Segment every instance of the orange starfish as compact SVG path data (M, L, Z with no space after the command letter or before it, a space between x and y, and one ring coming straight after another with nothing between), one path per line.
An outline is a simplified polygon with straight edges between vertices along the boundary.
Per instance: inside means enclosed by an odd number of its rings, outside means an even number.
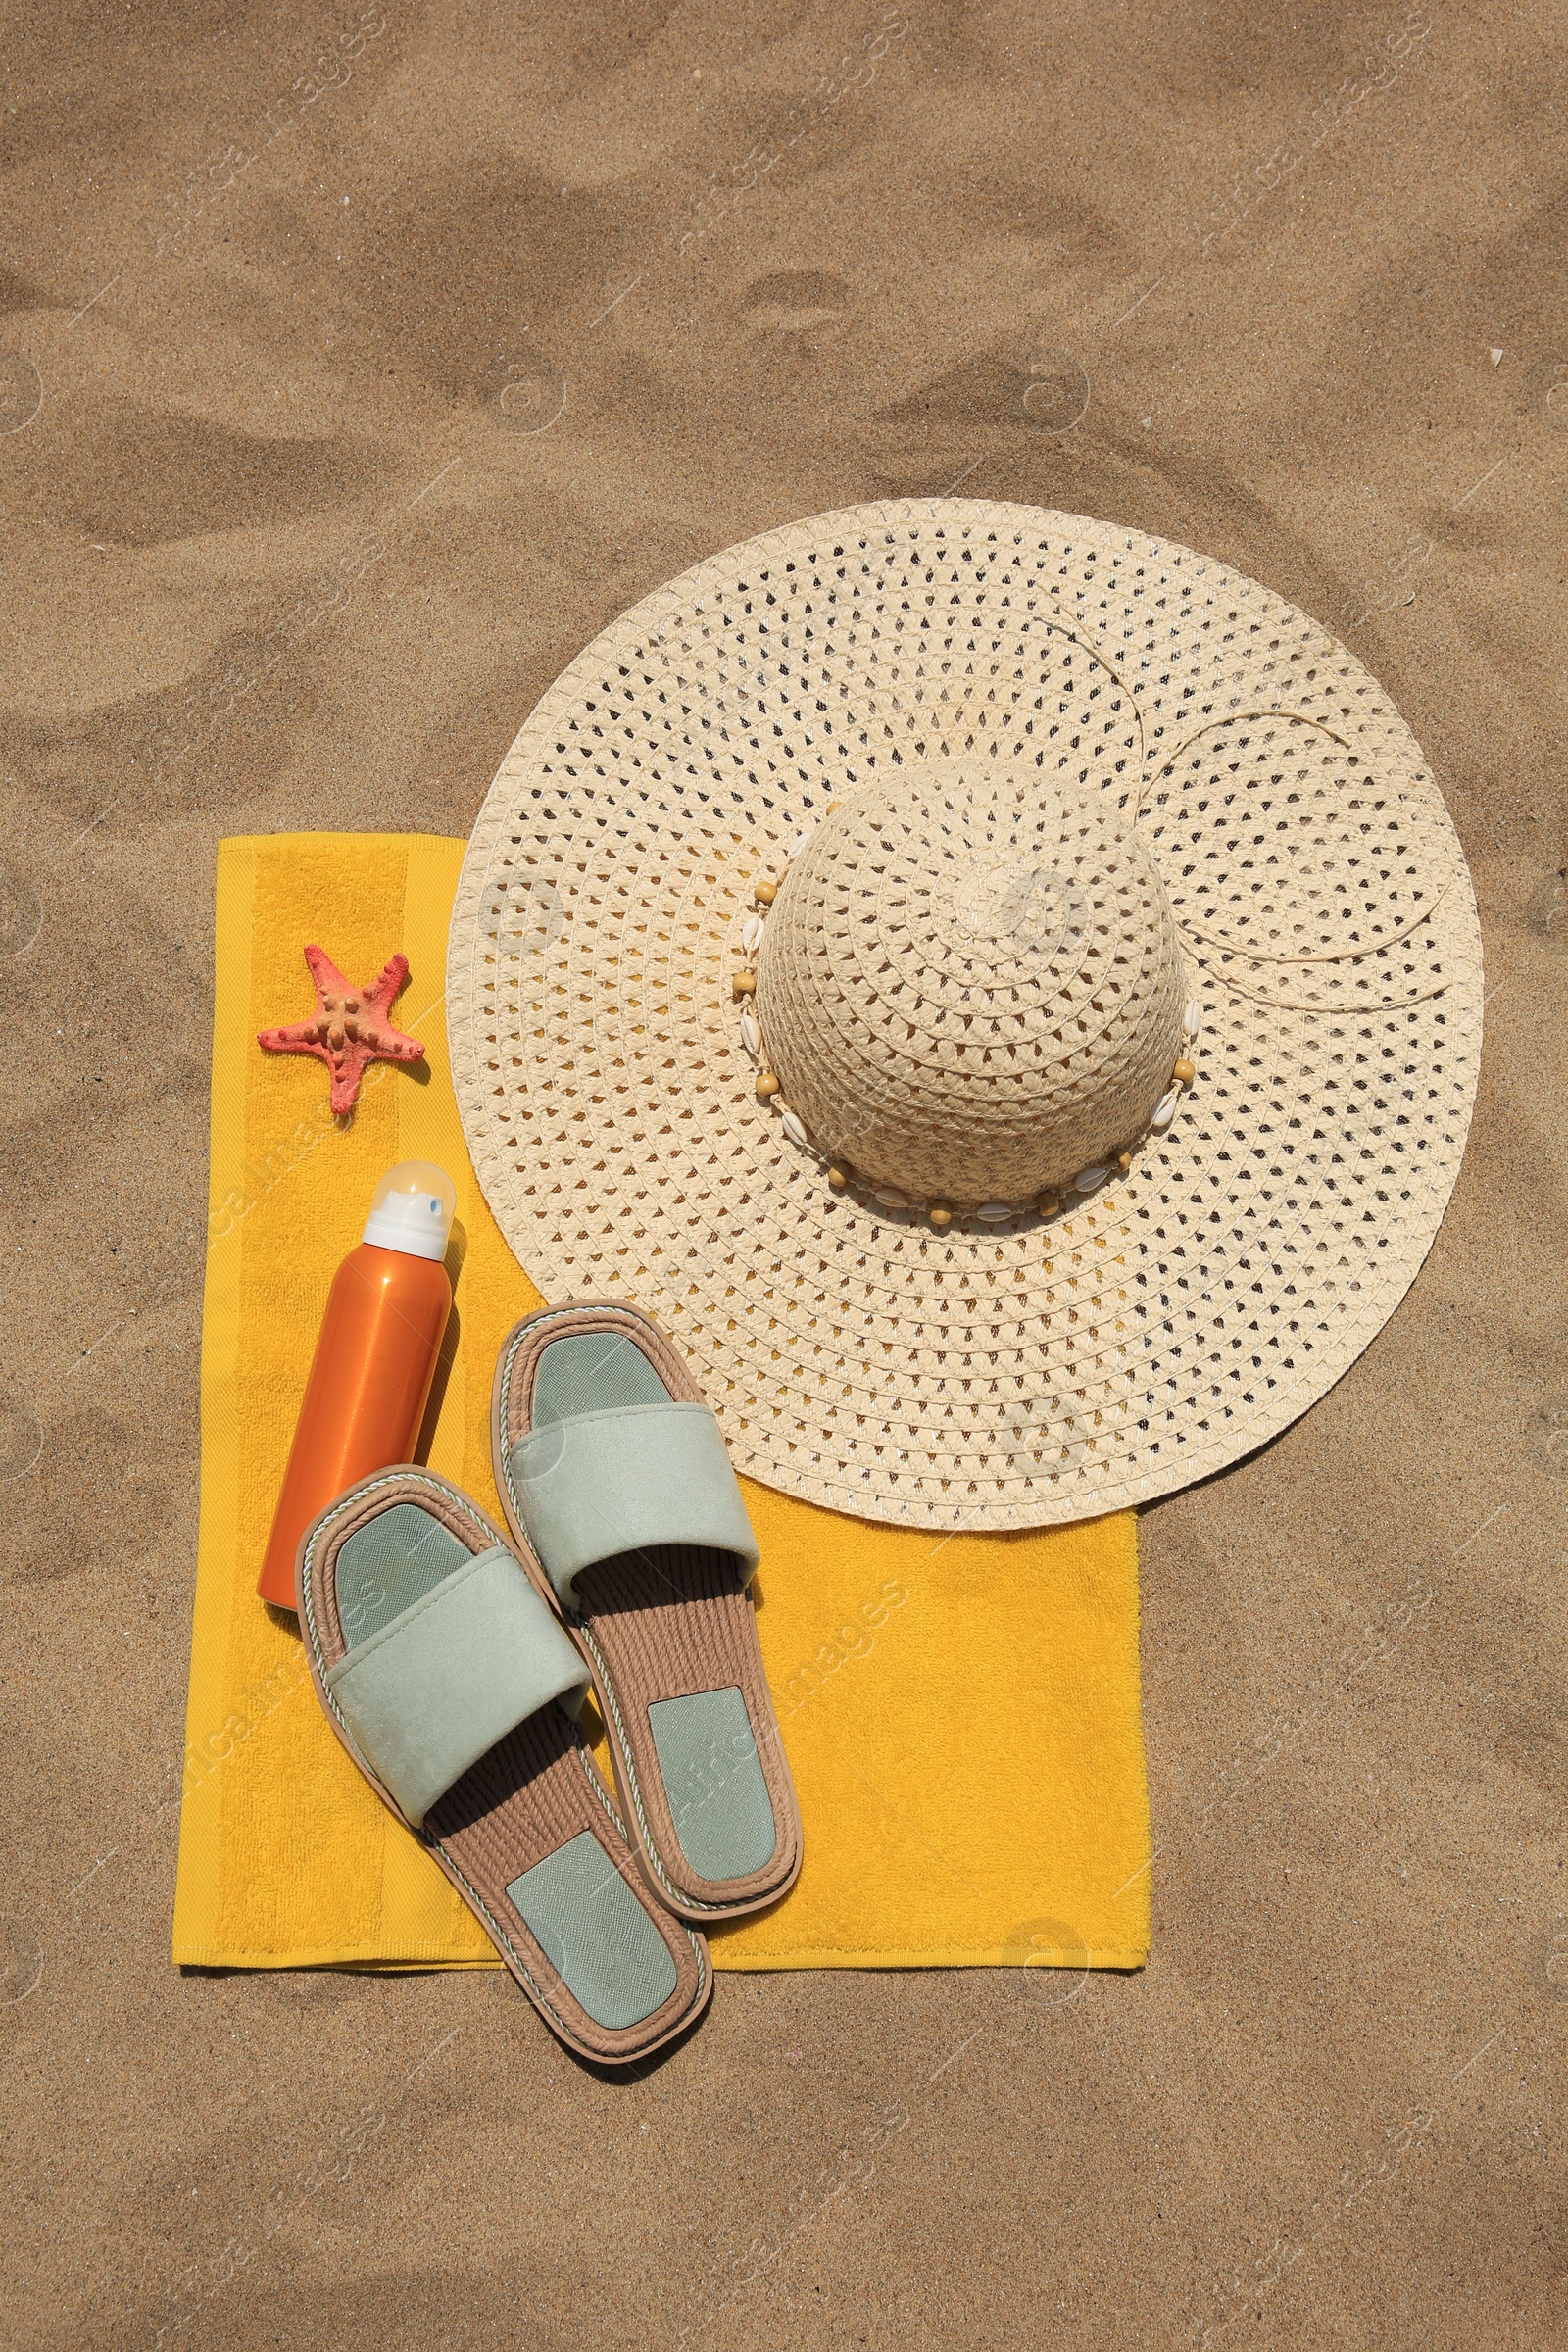
M316 1014L298 1023L262 1031L258 1042L267 1051L314 1054L327 1065L331 1078L329 1104L334 1115L349 1111L356 1102L366 1066L372 1060L416 1061L424 1055L424 1044L393 1027L388 1017L391 1004L409 976L409 963L401 953L394 955L371 987L354 988L319 946L307 945L303 951L318 995Z

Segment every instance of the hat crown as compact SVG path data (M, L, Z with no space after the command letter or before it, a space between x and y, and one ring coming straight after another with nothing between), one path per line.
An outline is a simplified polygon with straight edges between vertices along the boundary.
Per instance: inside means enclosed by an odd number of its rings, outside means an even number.
M873 1183L897 1186L915 1200L1018 1200L1064 1186L1089 1165L1139 1140L1171 1077L1187 989L1177 924L1152 861L1106 795L1019 765L981 760L904 767L841 800L794 860L767 920L758 965L758 1004L765 1045L788 1101L820 1148Z

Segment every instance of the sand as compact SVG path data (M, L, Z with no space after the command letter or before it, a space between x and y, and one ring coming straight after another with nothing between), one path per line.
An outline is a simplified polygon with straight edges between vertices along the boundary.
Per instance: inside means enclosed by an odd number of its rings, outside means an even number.
M1165 2345L1544 2346L1568 2337L1557 2116L1568 1991L1560 1747L1568 1410L1562 1293L1568 951L1560 702L1567 252L1560 160L1560 32L1544 10L1270 12L600 6L403 10L32 11L6 28L0 336L5 1251L14 1259L0 1375L8 1703L3 1973L6 2343L47 2346ZM505 1977L180 1977L168 1960L192 1580L215 839L312 825L464 832L530 702L607 617L705 553L795 514L956 485L1167 532L1255 575L1338 628L1390 687L1425 745L1473 862L1493 992L1478 1119L1448 1220L1410 1299L1348 1379L1262 1457L1144 1516L1145 1691L1155 1840L1153 1958L1137 1978L1001 1973L727 1979L695 2041L629 2085L564 2059Z

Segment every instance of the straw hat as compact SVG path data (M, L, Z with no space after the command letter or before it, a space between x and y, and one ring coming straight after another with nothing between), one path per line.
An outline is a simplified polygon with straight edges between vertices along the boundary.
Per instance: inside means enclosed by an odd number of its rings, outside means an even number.
M1258 585L1193 552L1074 515L941 499L862 508L793 523L710 559L615 620L549 689L503 761L473 832L454 908L447 983L454 1081L473 1162L504 1233L546 1296L635 1299L673 1333L720 1419L737 1470L841 1511L933 1528L1039 1526L1150 1499L1237 1461L1322 1396L1394 1312L1432 1243L1457 1173L1476 1087L1483 993L1477 913L1459 843L1414 740L1375 679L1317 624Z

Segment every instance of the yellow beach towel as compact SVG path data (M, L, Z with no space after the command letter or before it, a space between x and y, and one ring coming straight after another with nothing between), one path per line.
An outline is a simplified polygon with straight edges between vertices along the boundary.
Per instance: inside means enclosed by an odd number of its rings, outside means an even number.
M229 840L219 848L210 1217L203 1337L201 1519L173 1940L175 1962L208 1965L500 1965L473 1916L413 1838L384 1811L330 1731L311 1687L293 1618L259 1601L255 1583L332 1271L360 1234L377 1177L401 1157L433 1158L454 1177L466 1253L426 1432L429 1461L499 1517L489 1455L489 1391L501 1339L514 1319L542 1302L490 1217L467 1157L448 1075L442 991L449 916L465 844L431 837L307 834ZM797 1887L771 1912L711 1934L717 1968L1009 1965L1137 1967L1148 1957L1149 1827L1140 1718L1136 1540L1132 1513L1017 1537L939 1536L854 1520L742 1482L763 1556L756 1582L760 1644L801 1802L807 1858ZM257 1030L300 1017L314 1002L301 949L317 941L352 978L369 980L400 948L413 971L393 1017L427 1047L419 1068L372 1067L352 1118L334 1122L318 1061L264 1054Z

